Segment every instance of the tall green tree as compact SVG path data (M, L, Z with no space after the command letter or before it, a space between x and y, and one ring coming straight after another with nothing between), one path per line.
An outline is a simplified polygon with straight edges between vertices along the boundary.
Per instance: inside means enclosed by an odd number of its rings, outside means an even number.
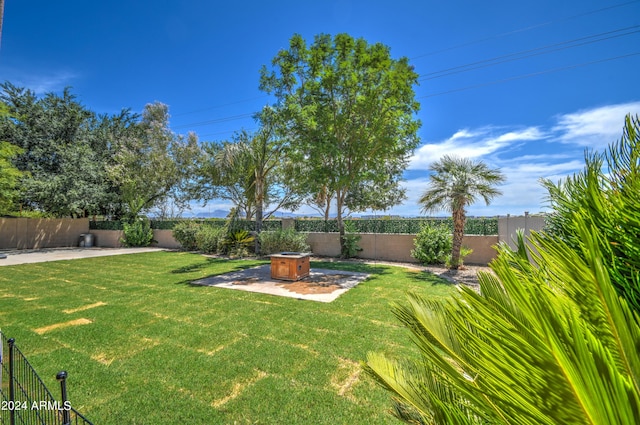
M464 158L455 158L447 155L430 166L431 172L429 186L418 201L422 206L423 212L431 212L444 210L452 213L453 225L453 240L451 256L451 269L459 268L461 250L466 220L466 207L476 202L478 198L483 198L488 206L490 201L502 193L494 187L506 179L498 170L490 168L481 161L474 161Z
M0 215L7 214L13 210L13 202L18 196L18 184L20 180L24 175L21 171L17 169L13 163L13 159L23 151L18 147L7 142L0 141ZM9 118L8 109L4 103L0 102L0 119Z
M0 215L6 214L14 210L14 201L18 196L18 185L20 180L24 174L13 165L12 160L23 150L9 143L0 141Z
M3 84L0 100L6 104L11 118L0 120L0 140L4 140L22 149L22 153L15 158L14 163L20 171L28 173L28 177L24 178L21 185L21 197L19 201L24 208L43 211L56 216L81 216L99 211L108 187L105 171L100 158L94 148L94 129L98 122L94 114L78 102L67 87L60 95L50 92L39 99L32 91L17 87L7 82Z
M107 167L108 176L119 188L122 199L126 206L129 218L134 219L143 212L147 211L172 196L178 200L182 198L178 192L184 182L193 170L198 141L193 133L185 137L173 133L169 127L168 105L157 102L145 106L141 119L133 129L114 141L112 161Z
M419 142L417 134L420 122L414 117L419 108L413 88L418 78L407 58L393 59L388 47L379 43L369 44L363 39L356 39L346 34L339 34L334 37L323 34L315 37L314 42L309 46L299 34L291 38L288 49L280 51L272 61L272 70L262 67L260 85L261 90L274 95L278 101L275 107L281 117L282 132L289 138L288 157L292 166L289 170L290 184L303 188L311 197L317 199L320 194L332 194L335 201L342 253L346 254L345 233L343 215L348 211L362 211L372 208L388 208L404 198L404 193L398 184L411 154Z
M547 231L561 238L578 251L583 243L573 217L587 213L591 224L599 229L601 248L611 260L612 267L607 269L610 273L610 278L621 296L625 297L636 311L640 313L640 246L627 243L640 235L640 215L637 208L640 203L640 118L627 115L622 138L616 143L611 144L605 152L587 152L585 156L586 169L556 184L548 180L542 180L549 193L549 199L553 212L547 219Z

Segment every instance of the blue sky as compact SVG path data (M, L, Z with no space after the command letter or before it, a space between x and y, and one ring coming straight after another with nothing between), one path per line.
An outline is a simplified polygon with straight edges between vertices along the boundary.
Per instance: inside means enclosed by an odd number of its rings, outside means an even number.
M202 140L228 140L236 130L257 128L250 115L272 100L258 90L259 73L296 32L310 42L317 33L345 33L390 46L392 57L407 56L421 77L415 90L422 107L417 117L424 123L419 133L422 142L404 176L409 200L385 213L408 215L421 214L416 200L428 185L428 165L447 153L482 160L506 173L507 183L501 188L504 194L487 207L480 202L468 208L471 215L519 214L546 210L545 192L537 181L544 176L555 181L582 169L585 148L599 150L620 137L625 113L640 114L640 90L636 74L640 66L640 1L611 0L461 1L404 0L388 1L188 1L149 0L96 2L90 1L6 0L0 59L0 78L41 93L61 91L67 85L83 104L97 113L115 113L126 107L139 112L147 102L160 101L169 105L173 130L179 133L196 132ZM213 202L205 208L194 206L194 212L229 208L224 202Z

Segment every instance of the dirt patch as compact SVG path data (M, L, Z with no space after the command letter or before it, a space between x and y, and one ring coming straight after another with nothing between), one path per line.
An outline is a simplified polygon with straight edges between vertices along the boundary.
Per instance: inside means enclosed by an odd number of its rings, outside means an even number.
M349 275L339 274L334 274L330 275L325 275L308 277L298 281L286 283L280 283L276 285L295 293L306 295L307 294L329 294L337 290L342 289L342 287L339 282L343 279L349 278Z
M73 309L71 309L63 310L64 313L69 314L75 313L81 311L87 310L106 305L106 303L104 302L99 302L92 304L83 306Z
M236 382L233 387L230 394L218 400L214 400L210 405L215 408L220 408L225 404L241 395L244 390L253 385L260 380L267 377L267 373L263 371L258 370L256 375L248 380L243 382Z
M83 318L70 321L51 325L35 329L33 330L38 334L43 334L53 330L74 326L90 324L93 321Z

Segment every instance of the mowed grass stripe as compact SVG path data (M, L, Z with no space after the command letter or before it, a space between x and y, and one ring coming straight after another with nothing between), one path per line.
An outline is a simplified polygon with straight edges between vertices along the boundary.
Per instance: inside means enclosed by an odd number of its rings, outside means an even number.
M452 286L435 277L396 267L331 262L312 263L312 267L360 271L372 276L331 303L319 303L261 294L189 285L192 280L258 265L265 261L221 260L188 253L159 252L5 267L0 282L0 327L8 336L13 337L50 388L58 388L54 376L62 368L69 372L69 395L73 404L97 424L146 423L160 424L193 423L213 424L240 423L398 424L389 414L389 395L361 373L359 363L370 350L395 355L416 355L407 333L390 311L390 303L404 300L406 291L417 291L428 297L451 297L456 291ZM80 319L89 320L88 325L54 328L39 336L33 329Z

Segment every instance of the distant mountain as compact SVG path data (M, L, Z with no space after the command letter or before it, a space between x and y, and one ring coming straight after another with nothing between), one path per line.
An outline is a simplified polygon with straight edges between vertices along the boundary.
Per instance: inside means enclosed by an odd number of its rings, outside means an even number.
M196 215L197 218L225 218L228 216L229 212L228 210L222 210L216 209L216 210L208 212L201 212Z

